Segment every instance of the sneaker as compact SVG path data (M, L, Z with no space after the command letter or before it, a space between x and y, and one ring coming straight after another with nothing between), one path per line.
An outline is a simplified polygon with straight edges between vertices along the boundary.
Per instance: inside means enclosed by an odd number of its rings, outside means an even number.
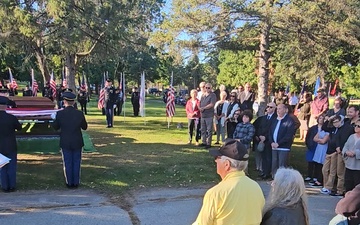
M308 183L313 187L320 187L323 185L321 183L316 181L317 182L315 182L312 184Z
M331 191L325 188L323 188L319 191L323 194L325 194L329 195L331 192Z
M340 193L334 192L333 192L328 195L333 196L343 196L345 195Z
M311 181L313 179L309 177L307 177L303 180L307 181Z

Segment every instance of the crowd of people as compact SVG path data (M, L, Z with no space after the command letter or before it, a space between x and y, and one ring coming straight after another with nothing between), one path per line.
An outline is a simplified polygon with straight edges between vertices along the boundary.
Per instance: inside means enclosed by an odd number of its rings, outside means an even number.
M289 168L289 161L291 149L298 129L300 134L300 141L304 141L306 145L306 159L308 166L308 174L304 179L299 174L292 174L295 180L290 179L288 174L285 183L277 187L280 191L276 194L286 191L281 189L286 187L286 181L298 186L304 185L304 180L314 187L320 187L320 193L335 196L344 196L346 192L351 192L360 182L360 129L359 106L347 104L342 97L338 96L334 99L333 107L329 110L329 99L323 87L317 90L314 99L312 93L306 92L299 97L293 92L286 94L284 89L280 88L272 100L267 104L265 115L257 117L253 123L253 105L256 97L248 83L238 88L228 92L222 84L219 88L217 97L210 83L201 82L198 89L191 90L191 99L187 102L186 109L188 120L189 145L191 144L195 129L195 144L209 149L212 145L212 136L216 132L216 141L214 145L226 143L226 137L241 143L247 154L255 152L255 163L261 179L272 180L275 188L277 178L281 173L292 173L282 169ZM284 224L307 224L307 217L303 212L306 208L301 197L304 192L302 186L297 193L296 202L284 203L294 204L291 210L296 214L295 220ZM269 213L265 213L262 224L274 224L274 218L268 220ZM265 211L270 211L273 218L278 212L271 206L265 206ZM271 197L276 201L284 200L277 195ZM240 170L247 174L247 165ZM282 216L288 209L280 209ZM216 160L219 170L220 160ZM204 212L200 211L199 220ZM301 177L301 182L295 179ZM208 196L205 196L204 206Z

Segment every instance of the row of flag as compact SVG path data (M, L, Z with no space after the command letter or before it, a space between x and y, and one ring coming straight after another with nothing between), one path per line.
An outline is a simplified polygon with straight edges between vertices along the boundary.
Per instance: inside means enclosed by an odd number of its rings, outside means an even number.
M169 91L167 93L166 112L166 116L168 119L168 117L172 118L175 114L175 91L173 87L173 74L172 72ZM145 118L145 97L146 93L145 88L145 72L141 73L140 95L139 101L140 109L140 115ZM109 76L105 73L104 73L99 94L98 105L98 109L100 109L104 108L105 102L105 95L106 90L105 83L108 77ZM118 81L119 81L119 88L123 93L124 99L126 94L125 91L125 75L126 74L122 73L121 74Z
M31 69L31 87L33 94L33 96L37 96L37 94L39 91L39 86L34 76L34 71L35 70ZM54 74L52 71L50 78L49 84L52 91L52 95L54 99L55 98L57 94L57 86L56 82L54 78ZM9 68L10 87L13 89L17 89L18 87L18 85L16 81L13 77L13 75L11 69ZM88 83L87 79L84 73L82 75L82 79L81 83L79 80L79 86L85 88L87 92L88 91L88 87L87 83ZM64 70L62 70L62 86L65 86L63 87L68 88L68 86ZM0 81L0 88L2 88L2 84Z

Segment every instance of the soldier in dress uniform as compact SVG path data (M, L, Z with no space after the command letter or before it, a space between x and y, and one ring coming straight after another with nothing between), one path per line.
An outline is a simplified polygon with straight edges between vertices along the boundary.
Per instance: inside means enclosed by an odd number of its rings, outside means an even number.
M1 168L1 187L4 192L10 192L15 191L16 185L16 179L17 157L17 145L16 141L15 130L21 130L22 127L17 118L13 115L7 113L6 110L7 106L9 103L9 98L2 96L0 96L0 128L1 126L0 133L0 153L7 157L11 159L10 162Z
M115 106L116 108L116 99L117 97L115 87L113 86L112 81L111 79L107 79L105 85L105 98L104 105L107 123L107 128L112 128L113 126L114 108Z
M7 83L7 86L6 87L8 91L8 95L10 96L14 96L19 94L18 93L17 90L12 87L11 83Z
M81 130L86 130L88 125L85 118L84 114L78 110L73 107L76 99L76 95L71 92L65 91L67 92L63 92L63 99L65 107L64 109L57 112L53 126L56 130L60 130L60 145L63 159L64 173L66 184L68 188L77 188L80 183L80 173L82 150L84 143Z
M46 97L50 99L52 101L54 100L53 97L52 89L50 88L50 84L48 81L45 85L45 86L42 91L42 97Z
M116 107L114 111L115 111L114 114L118 116L120 115L122 111L122 107L124 102L124 94L121 88L122 87L120 87L116 89L116 93L117 97L116 102Z
M138 116L139 114L140 104L139 100L140 98L140 94L137 87L134 87L132 91L131 98L131 102L133 106L133 112L134 116Z
M32 90L29 88L29 85L26 85L25 89L23 91L23 96L32 96L33 94Z
M58 109L63 108L63 99L62 94L66 88L62 85L60 85L60 86L57 90L57 94L56 96Z
M86 115L87 113L87 104L90 100L89 95L84 86L81 86L77 96L77 99L80 104L81 108L81 111L85 113Z

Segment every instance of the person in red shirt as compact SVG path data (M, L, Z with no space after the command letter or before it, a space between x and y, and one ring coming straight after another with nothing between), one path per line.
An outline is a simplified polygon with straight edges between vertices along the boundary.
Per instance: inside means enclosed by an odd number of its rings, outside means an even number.
M186 112L188 120L188 129L189 139L188 144L191 144L193 135L195 128L195 137L196 145L200 144L198 142L200 138L200 126L199 122L200 116L200 111L199 106L200 102L197 98L198 93L196 89L192 89L190 93L191 98L187 101L186 108Z

